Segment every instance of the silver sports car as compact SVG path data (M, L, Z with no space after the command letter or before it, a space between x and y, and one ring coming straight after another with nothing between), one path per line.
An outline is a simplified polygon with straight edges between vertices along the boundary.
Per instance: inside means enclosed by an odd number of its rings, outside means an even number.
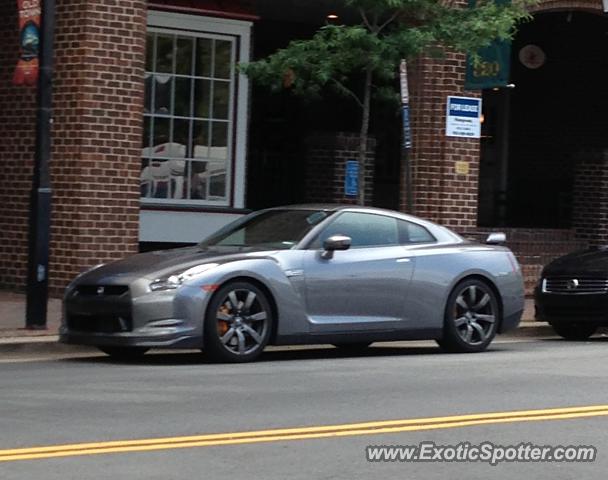
M64 301L64 319L60 332L61 342L97 346L112 357L137 357L150 348L200 348L219 361L241 362L256 359L267 344L299 344L330 343L345 349L361 349L373 342L393 340L435 339L444 349L454 352L476 352L485 350L496 334L517 327L524 307L524 289L519 265L510 250L497 244L504 242L504 234L491 234L485 245L466 240L442 226L397 212L363 207L327 205L305 205L267 209L245 216L192 247L139 254L114 263L100 265L78 276L67 288Z

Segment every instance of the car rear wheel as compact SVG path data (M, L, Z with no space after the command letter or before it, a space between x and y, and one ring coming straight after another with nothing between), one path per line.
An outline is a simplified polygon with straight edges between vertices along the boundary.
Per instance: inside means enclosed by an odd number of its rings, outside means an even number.
M141 357L150 349L143 347L126 347L104 346L99 346L99 350L113 358L120 360L133 360Z
M581 341L586 340L595 333L598 327L594 324L582 323L560 323L558 324L551 324L551 325L557 334L567 340Z
M210 302L204 325L204 349L214 360L226 362L245 362L254 360L260 355L270 339L273 317L269 301L265 293L254 284L247 282L231 282L219 289Z
M485 350L496 334L499 318L499 308L496 296L492 289L484 282L474 279L470 279L459 283L450 294L446 305L443 334L442 338L437 340L438 344L444 349L451 352L465 353L479 352Z

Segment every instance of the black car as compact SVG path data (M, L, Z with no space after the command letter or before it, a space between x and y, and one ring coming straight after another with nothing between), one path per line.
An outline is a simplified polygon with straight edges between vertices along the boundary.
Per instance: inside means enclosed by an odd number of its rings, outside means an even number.
M570 340L585 340L595 333L599 326L608 326L608 247L601 247L575 252L559 258L553 261L544 268L539 282L535 290L536 320L549 322L560 336Z

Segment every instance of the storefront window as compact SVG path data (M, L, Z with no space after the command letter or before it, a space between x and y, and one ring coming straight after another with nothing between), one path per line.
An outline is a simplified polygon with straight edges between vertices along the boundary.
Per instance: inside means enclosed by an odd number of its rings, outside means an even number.
M147 44L144 113L144 135L142 149L141 198L155 202L227 205L230 193L231 166L232 162L233 103L235 95L236 42L234 37L199 33L187 34L150 29Z

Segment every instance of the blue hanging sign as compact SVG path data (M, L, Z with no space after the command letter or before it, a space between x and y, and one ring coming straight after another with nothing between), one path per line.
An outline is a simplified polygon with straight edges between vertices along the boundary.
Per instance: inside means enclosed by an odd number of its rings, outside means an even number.
M359 190L359 182L358 178L359 170L359 166L358 161L354 160L347 160L345 166L345 171L344 192L346 196L358 196Z

